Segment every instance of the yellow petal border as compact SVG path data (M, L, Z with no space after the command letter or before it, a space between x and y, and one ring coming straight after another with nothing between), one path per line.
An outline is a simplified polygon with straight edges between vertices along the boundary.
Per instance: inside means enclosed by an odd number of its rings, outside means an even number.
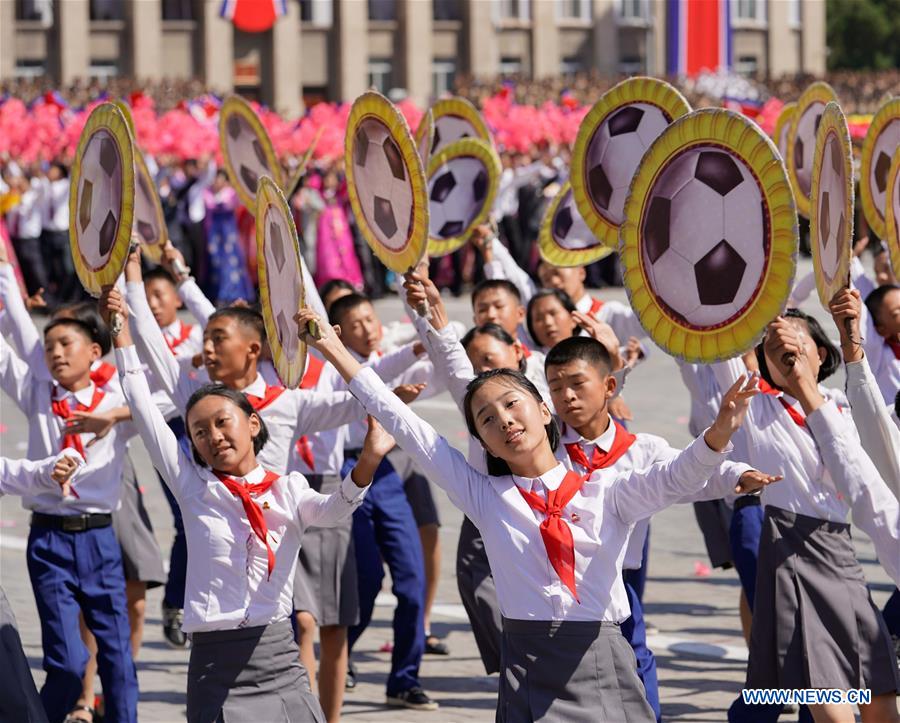
M398 109L385 97L374 91L366 91L354 101L348 118L345 140L345 170L349 199L359 228L370 247L383 264L396 273L402 274L415 267L426 252L428 235L428 208L427 185L421 159L405 119ZM373 117L385 125L400 151L408 172L413 202L413 223L406 243L401 250L395 251L381 243L363 214L353 169L353 145L358 127L365 119Z
M790 130L790 126L796 114L797 106L797 102L789 102L784 105L776 121L771 137L780 153L779 140L782 133L785 129ZM787 166L788 158L782 158ZM785 153L788 151L785 148Z
M797 102L797 107L791 122L791 128L788 138L788 158L786 162L790 183L794 193L798 213L808 220L810 213L810 198L803 193L797 175L797 170L793 161L795 151L797 134L797 127L800 119L812 104L819 103L826 105L830 102L838 102L837 95L831 86L823 81L815 81L801 95Z
M734 357L751 348L764 332L766 324L784 310L796 270L798 247L798 231L796 209L783 162L773 142L756 124L739 114L727 110L707 108L695 111L674 121L654 142L646 152L632 182L625 204L625 220L621 227L619 251L623 265L625 287L632 305L641 323L655 342L671 355L689 362L709 363ZM682 152L693 146L713 145L723 148L740 157L757 178L768 210L769 260L757 293L745 311L726 325L702 330L691 327L671 315L653 292L643 269L641 227L656 181L669 162Z
M827 309L832 298L841 289L849 284L853 241L853 192L852 149L848 126L844 115L837 103L829 102L825 107L817 133L812 173L811 198L817 201L810 206L810 245L818 295L823 307ZM844 216L848 221L846 225L843 240L845 252L840 258L833 279L829 281L822 266L822 260L818 242L818 234L820 221L818 200L821 174L825 151L830 136L835 136L841 147L845 183L843 203Z
M126 119L114 103L101 103L91 112L79 139L71 174L69 200L69 243L76 274L87 292L98 297L103 287L114 284L123 270L130 248L134 206L135 167L133 142ZM81 182L83 157L91 137L100 130L107 131L117 144L122 168L122 189L117 232L110 255L105 264L98 268L92 268L80 251L77 208L79 187Z
M874 149L879 135L892 121L900 120L900 98L894 97L884 103L878 110L872 120L863 142L860 163L859 195L863 213L868 224L874 234L880 238L884 238L886 232L884 215L878 209L871 186L871 166L873 162Z
M293 176L288 180L286 185L283 190L286 198L291 198L298 188L305 174L310 161L320 138L324 130L324 126L320 126L316 134L304 153Z
M690 112L690 105L683 95L675 88L666 82L655 78L636 76L620 82L601 96L581 122L572 152L570 180L577 208L588 226L598 240L614 249L618 246L619 225L611 222L594 206L590 196L587 175L590 170L587 166L587 156L591 141L603 122L614 112L627 105L642 103L658 107L672 121Z
M259 117L247 101L236 95L231 95L226 98L221 107L219 118L219 134L220 148L230 183L235 189L243 205L252 212L256 205L255 195L250 193L241 180L234 167L228 150L226 126L231 116L235 114L242 116L248 123L253 130L260 142L262 150L271 171L270 175L279 188L283 187L282 171L271 140Z
M434 120L432 111L429 108L422 117L416 130L414 138L423 166L427 166L431 155L434 137Z
M431 114L432 126L430 131L433 136L434 128L439 118L449 115L460 117L469 122L477 133L477 137L493 145L493 140L489 129L483 117L471 101L461 97L455 96L453 97L440 99L431 106L430 110ZM415 135L417 148L421 140L421 136L428 128L423 126L421 121Z
M486 170L488 182L486 196L478 212L460 234L447 238L438 238L428 235L428 253L430 257L440 257L454 252L467 242L473 229L486 221L493 207L499 187L500 176L502 171L500 159L492 145L478 138L464 138L447 145L430 158L427 171L427 178L429 182L434 175L450 161L462 157L471 157L479 161Z
M265 252L266 244L266 215L270 209L284 218L291 235L291 247L298 272L296 282L300 288L299 296L301 310L305 305L305 292L298 235L290 209L283 194L272 179L264 175L260 180L254 208L261 310L274 365L282 382L286 387L294 389L298 387L304 375L307 362L307 346L304 341L299 340L297 357L293 360L289 357L278 335L278 330L272 305L272 292L269 287L267 265Z
M613 248L599 242L592 246L580 249L566 249L558 244L552 232L554 218L559 207L569 193L573 193L570 181L566 181L561 187L547 208L543 216L539 232L538 243L540 257L549 264L560 267L578 267L588 265L605 257L614 252ZM579 212L576 206L575 211Z
M885 233L883 238L889 250L889 257L894 276L900 279L900 220L895 215L891 201L898 192L897 186L900 182L900 147L894 153L889 173L886 195Z

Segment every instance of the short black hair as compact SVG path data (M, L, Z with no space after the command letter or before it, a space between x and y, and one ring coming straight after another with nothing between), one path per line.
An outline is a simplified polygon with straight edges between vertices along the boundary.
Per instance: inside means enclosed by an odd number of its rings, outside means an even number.
M611 373L613 364L611 356L605 345L593 338L584 336L577 336L562 340L549 350L545 359L545 372L552 366L561 366L576 361L581 360L599 369L602 373L607 375Z
M838 349L834 346L817 320L813 317L795 308L789 308L781 315L785 318L796 318L805 322L812 338L818 348L826 350L826 356L820 367L817 380L821 382L831 376L839 367L841 363L841 355ZM764 340L756 346L755 351L761 378L774 388L781 389L773 381L765 359Z
M900 286L892 284L886 284L876 288L868 294L864 302L868 312L871 317L873 322L878 326L881 309L885 298L891 291L900 290Z
M211 314L206 325L215 320L221 318L229 318L233 319L241 326L255 334L261 342L266 342L265 322L260 312L250 308L241 306L230 306L218 310Z
M334 291L339 289L349 291L353 293L357 293L357 289L349 282L341 278L335 278L326 282L320 287L318 291L320 298L324 301L325 298Z
M80 333L91 343L100 344L95 336L95 332L90 325L76 318L68 318L64 317L53 320L44 327L44 335L45 339L50 332L56 328L66 327L74 329ZM101 344L101 354L103 349Z
M463 347L466 351L477 336L483 335L490 336L499 341L509 346L515 346L516 340L505 330L499 325L493 322L489 322L482 325L474 327L467 332L462 338L460 342ZM524 372L526 367L526 362L524 354L519 362L519 367L518 371Z
M253 440L253 446L254 454L258 454L269 439L269 434L266 426L261 416L254 409L243 393L225 386L219 383L209 383L196 390L190 397L186 406L184 416L186 432L191 445L193 459L199 466L206 467L206 463L199 454L194 446L187 420L191 409L204 398L210 396L217 396L222 397L230 401L242 411L249 418L256 413L260 423L260 430Z
M474 307L479 296L486 292L496 290L501 290L505 291L514 297L521 306L522 300L521 295L517 287L511 281L504 279L485 279L477 284L474 288L471 294L471 304Z
M168 282L174 287L178 287L176 280L166 268L162 266L158 266L145 273L143 277L145 285L150 282L156 280L160 280Z
M483 372L476 376L467 386L463 404L465 419L469 434L483 444L482 440L476 429L475 420L471 407L473 397L482 386L490 381L501 380L528 393L539 403L546 403L541 394L535 386L522 372L502 368ZM485 449L488 474L492 476L502 476L512 474L507 462L492 455ZM553 416L545 428L552 449L555 453L560 441L560 430Z
M577 310L575 305L567 293L559 289L551 288L553 289L542 289L535 293L529 301L526 312L526 324L530 337L537 342L538 340L531 317L533 308L539 300L550 297L556 298L566 311L570 314Z
M370 298L362 294L354 292L338 299L333 303L328 311L329 316L329 320L332 325L340 325L344 317L351 311L364 304L371 304Z
M112 349L112 336L108 326L100 314L96 302L92 301L81 301L61 305L55 309L52 316L53 320L68 318L82 322L89 328L92 341L100 346L102 356L107 355Z

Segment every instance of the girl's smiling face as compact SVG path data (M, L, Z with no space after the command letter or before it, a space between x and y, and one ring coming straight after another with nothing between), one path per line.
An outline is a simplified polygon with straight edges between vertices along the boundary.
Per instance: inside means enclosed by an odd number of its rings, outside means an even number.
M543 347L550 348L563 339L573 336L577 327L571 315L556 296L548 295L535 300L529 308L531 327L534 331L535 341Z
M249 416L233 402L219 395L212 394L201 399L188 412L187 426L191 441L197 453L207 466L218 471L238 476L242 476L255 466L255 456L253 448L253 438L260 433L260 419L255 413Z
M510 380L500 377L486 382L472 395L469 407L476 431L485 449L493 456L513 464L518 459L530 456L542 445L548 445L546 426L553 420L547 405L535 399L533 395Z

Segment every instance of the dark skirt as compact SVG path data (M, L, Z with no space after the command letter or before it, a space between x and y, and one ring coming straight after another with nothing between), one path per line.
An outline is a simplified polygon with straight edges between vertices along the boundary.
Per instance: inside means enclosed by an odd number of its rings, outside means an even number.
M605 622L545 621L527 621L503 619L502 666L496 720L500 723L612 723L655 722L655 716L646 699L645 689L638 676L634 652L621 633L618 624Z
M290 622L283 620L269 625L193 634L188 673L187 696L187 720L192 723L324 723L325 718L318 700L311 692L307 671L299 662L299 652Z
M893 646L881 614L873 603L851 540L849 525L827 521L769 506L765 510L760 546L746 688L785 688L870 689L874 696L900 689Z
M156 539L150 518L143 501L143 494L139 485L130 453L125 455L121 489L121 506L113 515L113 527L121 550L126 581L144 581L149 589L165 584L167 578L164 568L162 554Z
M346 521L335 527L324 528L312 527L304 531L294 581L294 610L309 612L320 626L353 626L359 623L359 600L356 561L352 536L352 517L348 517ZM336 475L308 475L307 480L312 488L324 494L331 494L339 489L342 479Z
M486 673L490 675L500 671L502 620L491 570L479 529L465 516L460 531L457 550L456 571L458 590L469 620Z
M34 682L28 662L23 649L14 615L2 587L0 587L0 721L20 721L24 723L46 723L47 716Z

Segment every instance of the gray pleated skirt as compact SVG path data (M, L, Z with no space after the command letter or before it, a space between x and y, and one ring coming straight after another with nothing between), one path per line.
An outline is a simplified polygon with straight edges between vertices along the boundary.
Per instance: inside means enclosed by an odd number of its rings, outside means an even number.
M318 700L311 692L308 675L298 659L299 653L290 621L284 620L269 625L193 634L188 673L187 698L187 720L192 723L325 723L325 718Z
M746 688L787 688L870 689L874 696L900 690L896 661L890 637L881 614L873 603L851 540L849 525L827 521L767 505L761 535Z
M315 618L319 626L353 626L359 623L359 599L356 563L352 534L352 516L337 527L322 528L312 527L304 531L294 581L293 602L295 610L308 612ZM324 494L331 494L339 489L342 479L336 475L308 475L307 480L312 488Z
M458 591L469 620L486 673L490 675L500 671L501 657L502 617L499 609L494 582L490 566L479 530L468 518L464 516L459 536L456 561L456 572Z
M654 723L655 716L646 699L645 690L638 676L635 655L616 623L594 622L526 621L503 619L502 666L496 717L497 723Z
M165 572L161 550L156 539L150 518L143 501L143 494L139 485L130 453L125 456L121 488L121 506L113 515L113 527L121 549L126 581L135 581L146 582L148 589L165 584L167 577Z

